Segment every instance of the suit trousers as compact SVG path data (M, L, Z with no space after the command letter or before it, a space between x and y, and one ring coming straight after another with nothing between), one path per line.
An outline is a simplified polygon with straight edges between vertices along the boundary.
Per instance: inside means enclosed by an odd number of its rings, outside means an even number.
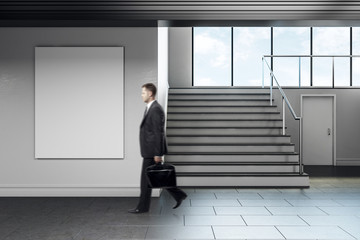
M141 180L140 184L141 188L140 199L138 204L137 209L144 211L148 211L150 207L152 189L149 186L146 176L146 168L150 166L155 164L154 158L144 158L143 161L141 175ZM180 200L186 196L186 193L184 192L180 189L176 187L172 187L174 188L165 188L176 201Z

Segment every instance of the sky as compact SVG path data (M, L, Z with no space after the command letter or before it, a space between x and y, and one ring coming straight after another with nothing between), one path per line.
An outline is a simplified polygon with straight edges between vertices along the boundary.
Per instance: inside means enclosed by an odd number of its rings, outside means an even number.
M195 27L194 32L194 86L231 86L231 27ZM262 86L262 66L261 59L263 55L270 54L271 32L271 27L234 27L233 51L233 78L235 86ZM350 27L313 27L313 54L320 55L350 55ZM273 47L274 54L281 55L310 55L310 27L273 27L273 34L274 38ZM299 75L301 86L310 86L310 58L300 58L300 75L299 71L299 58L287 58L274 58L274 73L281 86L299 86ZM332 58L313 58L313 86L332 86ZM350 86L350 60L343 58L335 58L335 86ZM360 86L360 58L355 58L353 62L353 85ZM360 28L353 28L353 54L360 54ZM265 76L265 85L269 85L270 79L267 72Z

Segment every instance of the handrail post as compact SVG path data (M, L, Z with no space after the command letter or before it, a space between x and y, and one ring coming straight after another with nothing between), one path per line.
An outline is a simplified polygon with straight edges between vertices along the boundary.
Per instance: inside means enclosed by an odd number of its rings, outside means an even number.
M303 158L302 139L303 141L302 136L302 126L303 122L302 121L302 117L300 117L299 120L299 175L302 175L303 173L303 159L301 158Z
M271 78L270 87L270 104L272 107L272 86L273 88L272 83L273 85L272 78L272 73L270 73Z
M299 55L299 88L301 88L301 58Z
M264 88L264 57L262 57L262 88Z
M335 78L334 73L335 75L334 64L334 55L332 58L332 86L334 89L335 82Z
M285 115L285 100L283 96L282 99L282 104L283 118L283 123L282 134L285 135L286 134L285 131L285 120L286 122Z

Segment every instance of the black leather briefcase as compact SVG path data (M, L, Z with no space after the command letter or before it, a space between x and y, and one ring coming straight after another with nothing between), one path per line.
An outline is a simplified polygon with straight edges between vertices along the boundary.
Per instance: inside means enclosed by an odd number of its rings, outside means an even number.
M169 188L176 187L176 175L175 168L173 165L164 163L157 163L146 168L146 174L150 188Z

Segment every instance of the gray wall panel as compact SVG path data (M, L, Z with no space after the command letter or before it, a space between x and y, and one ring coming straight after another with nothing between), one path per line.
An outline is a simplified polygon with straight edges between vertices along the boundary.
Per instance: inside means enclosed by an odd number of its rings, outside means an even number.
M169 28L169 85L172 87L187 87L192 85L192 28L176 27L177 28Z

